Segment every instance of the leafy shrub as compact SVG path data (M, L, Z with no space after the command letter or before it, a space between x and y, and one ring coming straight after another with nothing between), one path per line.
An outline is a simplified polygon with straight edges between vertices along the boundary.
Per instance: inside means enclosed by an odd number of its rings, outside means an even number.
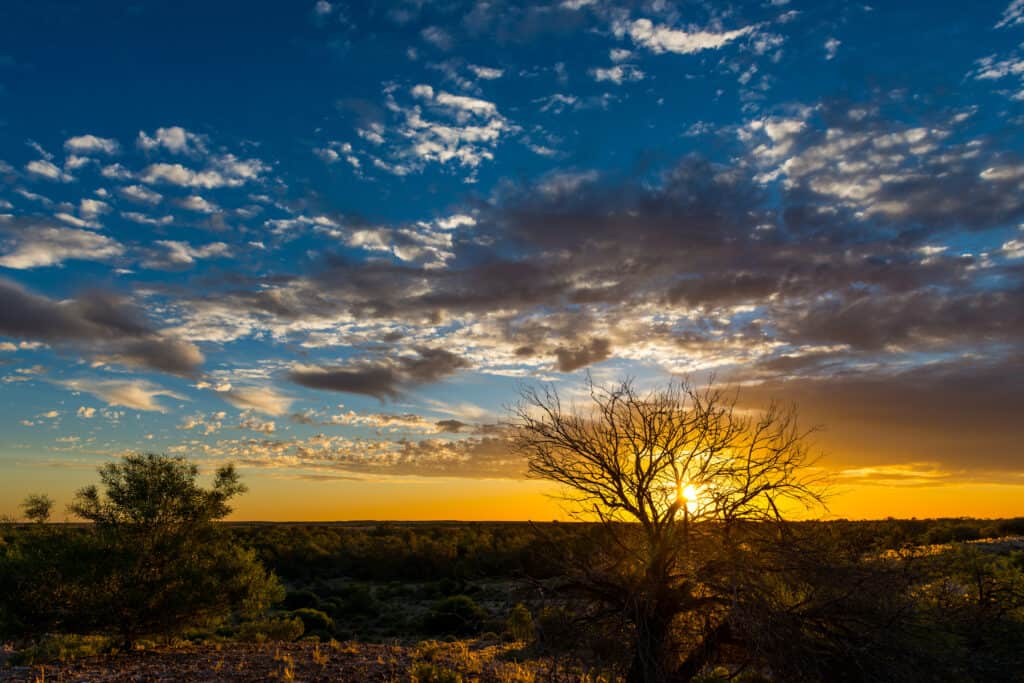
M357 583L346 586L338 591L343 601L343 609L346 614L354 614L372 616L378 614L379 607L370 588L365 584Z
M506 621L506 631L515 641L524 641L528 642L533 639L534 631L533 619L531 613L522 603L516 605L510 611Z
M317 609L321 608L320 599L314 591L306 590L299 590L297 591L288 591L285 597L283 604L284 608L288 610L296 610L304 608L312 608Z
M47 636L31 647L18 651L12 658L12 663L16 665L27 666L46 663L59 662L67 662L100 654L110 649L112 640L103 636L51 634Z
M411 683L463 683L463 678L461 674L450 669L427 662L420 661L413 664L409 672Z
M486 612L475 603L470 597L463 595L456 595L439 600L434 604L424 620L424 627L429 632L462 635L478 633L486 616Z
M237 637L241 640L251 642L278 641L293 641L304 635L305 627L302 619L298 617L277 617L259 620L242 624L239 629Z
M332 618L321 610L309 608L302 608L292 612L292 616L300 619L307 633L315 631L330 635L334 628L334 622Z

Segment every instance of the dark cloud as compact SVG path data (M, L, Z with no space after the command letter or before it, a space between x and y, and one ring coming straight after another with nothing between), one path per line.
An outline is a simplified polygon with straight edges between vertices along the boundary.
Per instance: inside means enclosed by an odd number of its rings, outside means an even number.
M764 407L772 398L798 406L804 425L822 425L823 429L815 438L827 456L826 465L844 466L896 463L936 463L947 470L1020 471L1024 456L1024 442L1019 408L1024 404L1024 357L1017 355L988 358L953 358L904 370L890 369L885 362L856 370L834 368L815 376L782 376L742 389L741 400L746 407Z
M85 292L76 299L57 301L30 292L12 281L0 279L0 298L4 302L0 310L0 333L15 338L35 340L71 347L90 356L185 376L194 376L203 361L203 355L194 344L162 334L151 328L140 311L127 300L109 293L96 291Z
M351 365L292 371L288 376L292 382L311 388L368 395L382 400L386 398L397 399L405 387L417 384L435 382L469 366L468 361L446 350L418 347L415 356L403 356L360 361Z
M447 433L458 433L471 426L459 420L451 419L437 421L435 424L439 431Z
M555 351L557 362L557 367L560 372L571 372L575 370L604 360L611 356L612 348L609 340L602 338L594 338L584 345L579 347L571 348L558 347Z

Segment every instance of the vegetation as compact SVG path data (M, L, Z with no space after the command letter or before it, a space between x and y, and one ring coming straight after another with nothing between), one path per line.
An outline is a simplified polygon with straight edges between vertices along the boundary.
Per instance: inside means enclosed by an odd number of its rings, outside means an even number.
M712 660L724 636L735 627L738 601L755 592L754 586L763 576L749 550L752 543L789 542L774 526L784 521L781 510L789 504L812 505L822 500L816 482L807 473L811 460L794 412L771 406L758 416L745 415L736 409L736 397L714 387L699 391L677 381L662 389L641 395L629 381L606 389L590 384L590 410L566 409L555 391L527 390L518 412L518 443L533 475L560 483L580 513L600 519L599 545L571 558L564 568L573 585L631 623L633 646L628 681L690 680ZM682 617L688 628L676 627Z
M268 605L284 596L280 582L259 564L253 551L242 546L214 522L230 514L229 500L245 490L232 467L218 469L212 488L206 490L197 484L198 468L183 459L149 454L130 456L100 468L101 488L92 485L79 491L70 511L92 523L84 528L60 532L46 528L30 530L5 549L2 559L3 596L0 610L4 631L23 635L61 630L79 633L118 634L125 649L131 649L142 635L172 636L194 627L215 625L235 615L260 614Z
M200 485L196 466L180 458L136 454L101 468L99 484L80 491L71 508L86 524L45 524L53 508L44 495L25 499L25 523L0 525L0 640L17 650L0 678L90 680L117 671L120 678L202 680L554 681L769 680L804 681L1015 681L1024 667L1024 520L785 521L786 500L814 504L820 492L802 468L809 455L791 412L774 409L761 416L737 415L727 393L692 393L680 384L648 397L625 385L594 394L598 412L587 419L560 407L554 394L532 394L551 410L531 410L521 436L535 473L558 478L593 517L574 523L440 523L232 524L221 522L244 487L232 467L218 469L208 487ZM743 447L743 467L721 457Z

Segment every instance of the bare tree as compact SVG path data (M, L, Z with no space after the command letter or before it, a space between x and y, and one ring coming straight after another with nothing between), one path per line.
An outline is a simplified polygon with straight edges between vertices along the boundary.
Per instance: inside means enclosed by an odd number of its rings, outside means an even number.
M738 393L715 387L698 388L679 380L653 391L641 393L629 379L607 388L588 383L588 406L564 405L554 388L526 388L515 411L518 449L527 456L530 475L559 483L576 516L598 520L604 528L604 547L587 558L574 558L577 585L621 612L633 626L635 641L629 681L687 680L697 674L729 633L731 606L735 604L747 573L753 570L746 541L752 528L778 530L772 522L783 521L786 510L820 505L823 491L808 446L808 432L798 428L796 411L773 404L759 412L745 412L737 406Z

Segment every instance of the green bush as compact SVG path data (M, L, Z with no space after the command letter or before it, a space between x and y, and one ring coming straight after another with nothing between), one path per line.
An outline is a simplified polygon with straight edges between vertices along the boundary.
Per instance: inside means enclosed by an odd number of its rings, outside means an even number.
M531 613L522 603L516 605L510 611L506 621L506 631L514 640L528 642L533 639L534 631L533 619Z
M299 590L297 591L288 591L285 597L283 604L284 608L288 610L296 610L304 608L312 608L317 609L321 608L320 599L314 591L306 590Z
M102 636L53 634L45 637L37 643L30 647L19 651L11 658L12 665L27 666L48 663L59 662L63 663L100 654L109 650L112 642L110 638Z
M409 672L411 683L463 683L463 678L461 674L450 669L427 662L420 661L413 664Z
M467 635L478 633L481 629L486 613L470 597L463 595L457 595L442 599L434 604L424 620L424 627L429 633Z
M249 642L280 641L294 641L302 636L306 630L302 619L298 617L277 617L259 620L242 624L238 631L237 637L241 640Z
M334 622L331 617L321 610L309 608L302 608L292 612L292 616L300 619L307 633L317 631L329 634L333 632L334 628Z

